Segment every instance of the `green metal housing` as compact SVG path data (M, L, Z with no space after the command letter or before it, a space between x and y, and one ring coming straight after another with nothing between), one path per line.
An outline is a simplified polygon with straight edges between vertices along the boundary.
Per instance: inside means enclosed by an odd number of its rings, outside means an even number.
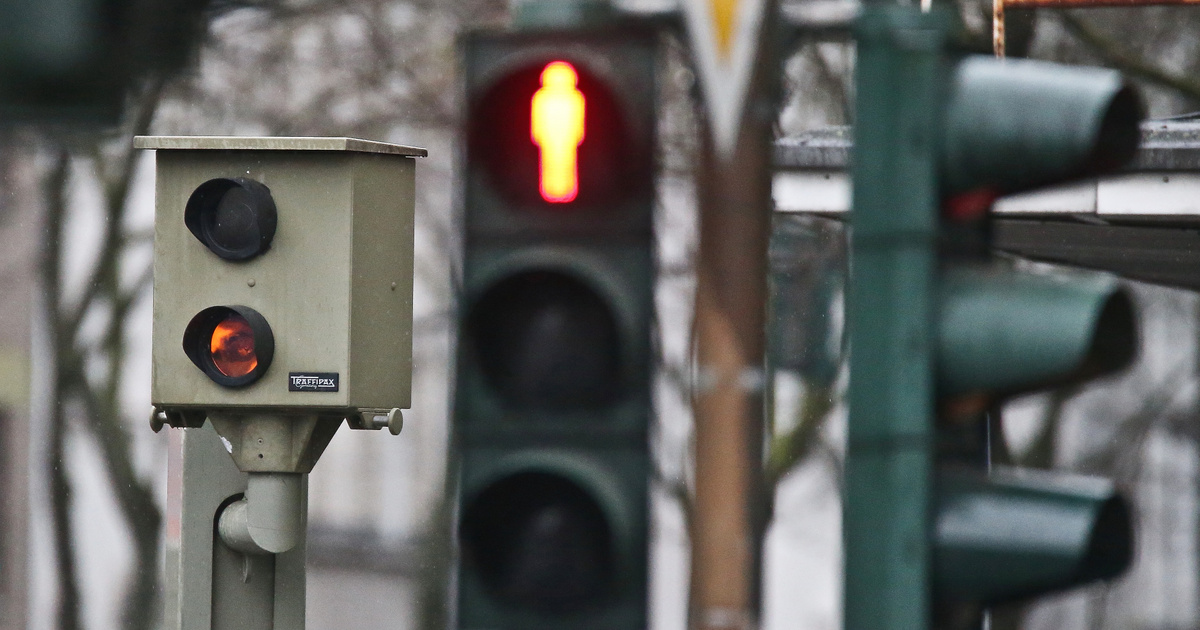
M935 256L937 191L936 153L942 59L947 27L944 13L925 14L899 6L867 5L857 27L858 53L850 281L847 300L847 321L851 348L848 439L843 526L845 550L845 629L850 630L914 630L929 626L930 550L933 450Z
M151 73L167 75L181 71L194 57L207 28L207 0L72 0L68 1L12 0L0 3L0 109L8 122L18 119L73 121L116 125L127 93L136 80Z
M1121 289L1113 277L1098 274L1042 275L973 268L954 268L943 274L939 285L938 354L937 370L939 394L956 395L977 392L1011 394L1090 379L1124 368L1133 360L1138 346L1133 303L1125 290Z
M511 603L512 595L498 590L496 582L482 575L480 559L472 554L468 531L472 525L484 530L504 526L493 521L464 519L459 525L462 567L458 576L459 628L576 628L590 630L648 627L646 608L647 593L648 497L647 480L652 471L643 446L635 445L609 445L593 443L558 446L532 445L523 447L506 444L490 447L479 444L467 444L462 462L460 513L464 515L487 491L508 483L518 484L535 476L564 480L592 498L604 517L603 530L613 565L600 587L588 592L588 602L565 610L546 610ZM538 554L553 555L554 549L541 549ZM480 544L491 542L485 537Z
M1058 473L996 468L988 475L960 470L939 476L935 524L934 589L938 598L987 604L995 604L1058 591L1120 575L1132 562L1133 542L1130 508L1109 480Z

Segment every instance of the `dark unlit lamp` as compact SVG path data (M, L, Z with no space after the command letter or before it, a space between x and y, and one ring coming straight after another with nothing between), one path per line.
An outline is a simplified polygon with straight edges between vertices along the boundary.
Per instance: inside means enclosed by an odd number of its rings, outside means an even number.
M269 188L261 183L247 178L217 178L206 181L195 189L185 207L185 223L191 233L216 255L226 260L239 261L251 259L269 249L277 224L277 210Z

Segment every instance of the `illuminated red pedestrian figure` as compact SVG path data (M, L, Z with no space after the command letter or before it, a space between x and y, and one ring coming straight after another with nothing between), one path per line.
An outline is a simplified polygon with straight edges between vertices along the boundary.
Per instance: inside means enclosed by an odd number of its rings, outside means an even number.
M539 191L547 202L563 203L573 201L578 193L578 148L585 136L585 101L583 93L577 89L578 76L572 64L560 61L547 64L541 75L541 87L533 94L531 106L531 139L539 148Z

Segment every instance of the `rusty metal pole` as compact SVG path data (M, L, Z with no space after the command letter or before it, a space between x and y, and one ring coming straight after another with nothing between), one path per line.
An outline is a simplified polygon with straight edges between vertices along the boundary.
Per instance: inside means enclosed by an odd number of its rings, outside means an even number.
M1004 58L1006 54L1005 12L1005 0L993 0L993 41L994 53L997 58Z
M699 208L699 241L694 328L696 382L693 399L695 430L695 493L691 524L691 565L689 627L695 630L744 630L758 627L761 595L761 557L770 488L763 487L764 393L765 389L764 362L767 288L767 254L772 206L771 187L773 128L779 75L770 28L774 16L769 12L765 20L767 35L762 38L736 148L725 160L714 149L711 134L705 133L697 173Z

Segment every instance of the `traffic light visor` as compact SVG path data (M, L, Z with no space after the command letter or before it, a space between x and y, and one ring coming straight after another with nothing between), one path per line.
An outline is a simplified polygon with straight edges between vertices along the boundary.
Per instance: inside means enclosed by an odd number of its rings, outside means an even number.
M212 252L223 259L234 261L247 260L265 252L270 246L277 226L277 210L269 189L259 182L246 178L219 178L206 181L195 189L185 207L185 223L191 233Z
M1068 273L1039 275L1021 272L956 269L943 275L938 305L938 388L944 396L989 391L1006 396L1054 386L1071 385L1116 372L1132 363L1138 349L1136 312L1129 294L1110 276Z
M1076 587L1094 581L1112 579L1125 571L1132 562L1134 539L1130 507L1109 480L1036 471L995 468L988 477L966 470L948 471L940 476L936 503L934 588L937 598L945 600L997 604Z
M1139 142L1139 126L1145 111L1138 93L1126 83L1119 72L1106 69L1073 67L1032 60L999 60L983 56L968 56L954 67L942 144L942 192L956 194L981 188L1004 194L1111 172L1131 160Z
M229 387L240 387L257 381L267 369L273 356L274 345L272 332L268 323L258 312L244 306L217 306L205 309L196 315L186 327L183 342L184 351L192 362L217 384Z

